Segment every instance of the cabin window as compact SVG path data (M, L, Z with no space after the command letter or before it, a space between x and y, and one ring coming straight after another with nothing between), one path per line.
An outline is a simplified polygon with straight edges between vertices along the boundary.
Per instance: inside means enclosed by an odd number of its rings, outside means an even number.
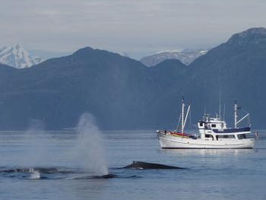
M210 129L210 125L209 124L205 124L204 128L206 129Z
M199 122L201 123L198 125L203 126L203 122Z
M222 138L230 139L234 139L236 137L233 135L217 135L216 138L218 140Z
M211 127L214 128L216 127L216 124L211 124Z
M239 134L238 137L238 139L245 139L246 138L246 134Z
M210 139L214 140L213 135L209 134L205 134L205 138L212 138Z

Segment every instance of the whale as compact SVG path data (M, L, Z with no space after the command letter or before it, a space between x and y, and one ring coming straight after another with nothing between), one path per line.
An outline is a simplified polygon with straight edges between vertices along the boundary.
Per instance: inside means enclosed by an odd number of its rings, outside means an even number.
M58 173L63 174L74 173L73 169L72 171L67 169L63 169L52 167L44 168L46 167L36 167L20 168L1 168L0 166L0 173L32 173L33 171L37 171L41 173L50 174L54 174Z
M138 161L133 161L132 164L128 165L122 168L127 169L186 169L186 168L174 166L167 165L161 164L153 163Z
M61 178L80 179L102 179L125 178L141 178L141 176L135 175L130 174L129 176L124 174L120 175L119 171L113 171L118 173L119 174L114 173L110 173L102 175L89 175L84 171L78 169L58 168L54 167L48 168L43 167L25 168L12 168L0 167L0 174L4 174L5 175L10 174L9 178L10 177L16 177L15 174L19 174L17 177L29 179L27 178L34 179L60 179L60 177L56 176L51 176L54 174L59 174L63 175L63 174L67 175ZM139 170L145 170L154 169L158 170L171 169L188 169L182 167L166 165L162 164L145 162L139 161L133 161L132 163L123 167L117 168L109 168L116 170L127 169L132 170L130 169ZM74 177L68 177L68 173L71 176L75 174L79 175L78 176Z
M93 176L90 178L97 179L106 179L117 178L118 176L114 174L104 174L106 175Z

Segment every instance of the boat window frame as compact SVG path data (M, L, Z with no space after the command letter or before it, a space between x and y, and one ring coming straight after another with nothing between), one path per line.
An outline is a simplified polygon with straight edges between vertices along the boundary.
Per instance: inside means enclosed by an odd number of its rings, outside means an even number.
M206 133L208 134L206 134L205 132L205 138L214 140L214 136L211 134Z
M225 139L236 139L235 135L229 134L231 135L216 135L216 140Z
M217 128L216 124L213 124L212 122L211 127L212 128Z
M242 134L238 134L237 137L239 140L244 139L248 138L246 137L248 136L244 133Z

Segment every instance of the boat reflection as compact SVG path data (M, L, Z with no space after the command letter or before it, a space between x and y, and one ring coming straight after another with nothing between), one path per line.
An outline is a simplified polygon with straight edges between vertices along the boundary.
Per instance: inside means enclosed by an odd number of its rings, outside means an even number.
M240 154L247 154L256 152L259 149L163 149L160 151L167 153L167 154L178 155L184 155L188 156L199 155L203 156L214 155L219 156L226 155L226 156L230 155L237 156Z

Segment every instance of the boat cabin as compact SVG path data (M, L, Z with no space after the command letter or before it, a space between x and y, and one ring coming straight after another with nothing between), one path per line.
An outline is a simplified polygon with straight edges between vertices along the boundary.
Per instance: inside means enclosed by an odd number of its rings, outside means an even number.
M201 139L210 140L214 140L218 141L219 140L238 139L244 139L246 138L246 134L250 133L250 127L240 128L227 128L227 126L226 122L219 117L209 117L209 115L205 115L202 120L198 122L198 127Z
M202 120L198 122L198 128L201 129L208 129L212 130L215 129L222 130L227 128L227 126L226 122L220 119L220 117L209 117L209 115L205 115Z

